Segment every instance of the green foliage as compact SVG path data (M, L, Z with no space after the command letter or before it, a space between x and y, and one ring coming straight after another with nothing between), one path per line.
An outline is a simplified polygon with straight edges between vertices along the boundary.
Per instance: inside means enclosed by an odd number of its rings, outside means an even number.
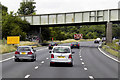
M30 2L32 1L28 2L21 2L21 4L20 8L19 8L17 13L20 15L28 15L35 14L35 10L33 10L37 7L33 4L37 4L34 2Z
M113 35L112 33L113 37L120 38L120 24L114 24L112 30Z
M15 16L12 15L14 15L12 11L9 15L6 10L6 9L6 6L4 11L3 9L3 13L7 13L3 15L2 18L2 38L5 38L6 40L7 36L20 36L21 38L21 40L25 40L27 34L26 34L29 30L30 24L26 21L22 21L19 17Z

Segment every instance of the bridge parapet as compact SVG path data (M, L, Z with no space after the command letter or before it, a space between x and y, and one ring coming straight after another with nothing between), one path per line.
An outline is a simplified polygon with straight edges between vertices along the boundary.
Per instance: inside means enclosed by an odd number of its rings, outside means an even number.
M24 20L25 19L32 25L47 25L62 24L77 23L86 23L101 22L105 22L116 21L120 21L120 9L107 9L109 10L104 10L88 11L76 12L64 13L60 13L48 14L32 15L19 16L20 18Z

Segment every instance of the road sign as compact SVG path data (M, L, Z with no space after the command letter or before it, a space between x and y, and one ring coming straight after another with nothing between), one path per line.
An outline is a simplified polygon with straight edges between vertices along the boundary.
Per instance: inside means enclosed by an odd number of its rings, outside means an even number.
M74 34L74 39L82 39L83 38L83 34Z
M20 37L18 36L8 36L7 39L7 44L19 44L20 42Z

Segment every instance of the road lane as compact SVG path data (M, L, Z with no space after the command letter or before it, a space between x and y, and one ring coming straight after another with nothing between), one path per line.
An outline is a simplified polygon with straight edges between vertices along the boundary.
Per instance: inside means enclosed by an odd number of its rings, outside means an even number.
M73 57L74 61L74 66L72 67L67 66L66 64L65 66L61 65L63 66L57 65L54 67L50 67L49 62L49 60L45 61L45 64L41 65L39 69L36 71L32 72L30 78L88 78L89 77L89 73L88 75L87 71L84 70L84 66L80 63L82 63L80 60L79 55L79 51L81 50L77 49L74 49L73 52L75 52Z
M88 47L90 48L84 48L81 53L82 53L82 57L85 62L85 63L88 68L90 73L96 78L118 78L118 63L102 54L97 48L92 48Z
M60 66L50 67L49 62L50 56L49 51L48 49L42 50L37 52L37 61L33 62L15 62L12 60L8 60L10 61L3 62L2 68L3 72L3 77L6 78L117 78L118 76L118 63L110 59L101 53L97 48L97 46L100 44L95 44L92 42L79 42L81 46L80 49L74 49L71 51L75 52L73 58L74 62L74 66L72 67L64 66ZM67 44L61 44L64 45L70 45L70 43L65 43Z
M45 60L45 58L49 56L48 51L47 49L43 50L42 50L38 52L36 52L37 56L37 61L33 62L28 61L22 62L23 61L18 62L14 62L14 60L12 59L8 61L2 63L2 74L3 78L22 78L30 71L34 70L34 66L38 65L42 62L41 61Z

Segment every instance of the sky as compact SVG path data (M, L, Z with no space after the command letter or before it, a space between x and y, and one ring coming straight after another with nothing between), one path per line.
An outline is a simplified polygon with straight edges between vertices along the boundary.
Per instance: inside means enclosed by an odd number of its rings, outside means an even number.
M120 0L33 0L36 2L35 6L36 4L36 9L34 10L38 10L35 12L38 14L46 14L55 13L59 13L74 12L86 11L97 10L111 9L115 9L118 8L118 3ZM17 11L20 6L20 2L22 2L22 0L0 0L1 4L8 7L8 12L12 11L17 12Z

